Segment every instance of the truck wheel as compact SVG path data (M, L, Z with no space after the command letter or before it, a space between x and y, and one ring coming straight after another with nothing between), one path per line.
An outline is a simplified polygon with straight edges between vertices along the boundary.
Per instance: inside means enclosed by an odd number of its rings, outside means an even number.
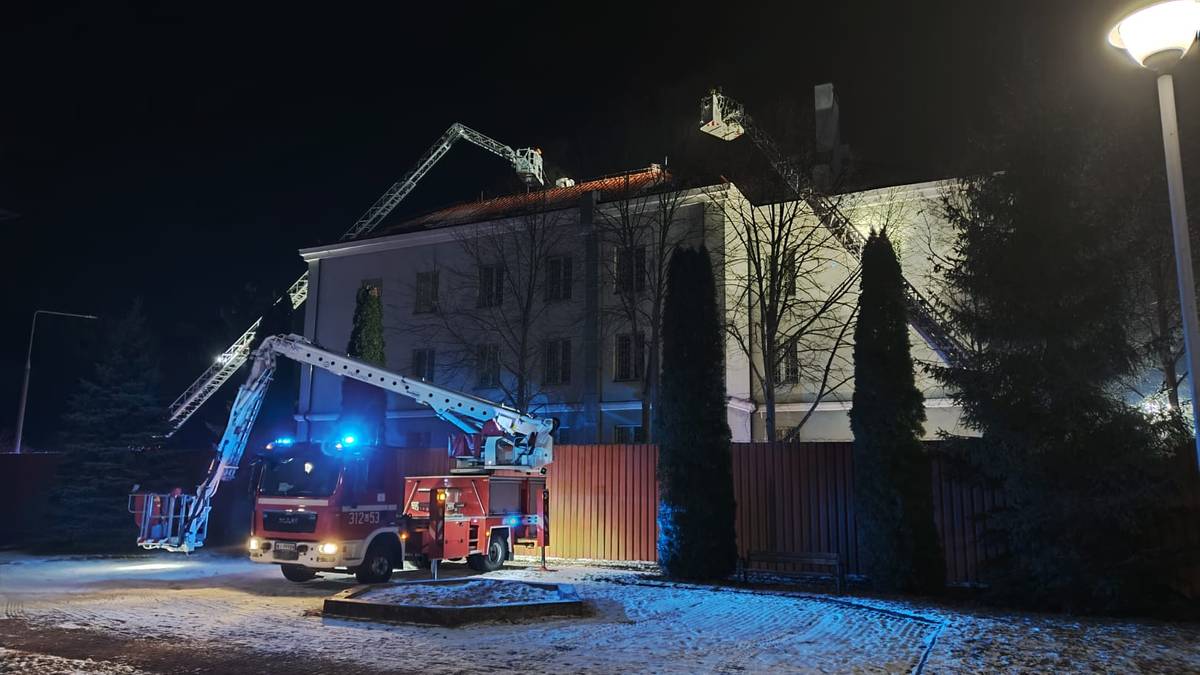
M356 579L361 583L380 583L388 581L392 575L393 565L390 548L383 539L376 539L368 548L362 562L355 570Z
M468 564L472 569L482 572L490 572L501 568L507 558L508 552L507 538L500 535L493 535L490 539L486 557L482 554L473 554L468 557Z
M294 565L286 564L281 566L281 570L284 577L290 581L300 583L308 581L316 577L316 573L312 570L300 565Z

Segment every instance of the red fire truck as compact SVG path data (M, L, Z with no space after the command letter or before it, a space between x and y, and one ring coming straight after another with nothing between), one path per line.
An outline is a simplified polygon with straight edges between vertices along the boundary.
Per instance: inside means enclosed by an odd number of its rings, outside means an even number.
M489 401L413 379L319 348L300 336L271 336L256 350L251 375L239 391L216 457L194 496L177 491L165 494L134 493L129 500L139 528L138 544L144 548L190 552L204 545L210 503L221 482L233 479L279 355L411 397L466 434L449 475L401 477L396 449L363 445L352 433L318 443L278 439L256 455L257 489L249 551L252 562L279 564L286 578L303 582L322 572L352 572L363 582L385 581L406 558L435 570L439 561L464 559L474 568L490 572L512 557L514 547L543 547L548 544L545 468L552 460L556 420L532 416Z

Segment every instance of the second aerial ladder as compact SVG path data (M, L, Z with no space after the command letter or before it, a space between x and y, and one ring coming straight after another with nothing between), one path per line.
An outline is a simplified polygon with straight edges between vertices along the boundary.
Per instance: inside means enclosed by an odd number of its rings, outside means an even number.
M842 213L835 202L807 185L799 168L786 158L774 142L759 125L755 124L742 105L715 89L701 100L701 131L729 142L747 134L798 199L804 200L845 251L860 259L866 240ZM905 277L904 282L904 294L909 323L942 360L948 363L956 362L967 351L966 346L951 333L944 318L933 304Z
M541 151L534 148L514 149L460 123L455 123L427 150L408 173L390 187L341 237L343 241L355 238L371 232L404 200L420 181L455 144L459 140L466 140L508 161L521 180L528 186L542 186L545 182ZM215 359L213 364L170 404L168 411L168 436L173 434L245 363L256 340L262 321L261 316L236 340ZM299 308L305 302L308 292L308 273L304 272L275 303L290 302L293 309Z

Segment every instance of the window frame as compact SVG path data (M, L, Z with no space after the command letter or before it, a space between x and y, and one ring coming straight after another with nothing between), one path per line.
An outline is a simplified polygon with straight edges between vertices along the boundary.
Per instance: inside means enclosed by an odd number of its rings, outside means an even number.
M478 309L502 307L503 303L504 291L503 285L504 281L504 267L499 264L479 264L477 272L478 276L478 285L476 303Z
M614 349L613 382L634 382L641 381L644 377L646 361L644 333L638 332L617 334L614 339ZM622 365L622 341L628 342L630 356L628 372L623 372Z
M571 384L573 354L571 337L550 339L545 342L543 348L543 384L549 386L567 385Z
M417 271L414 287L414 301L413 314L427 314L436 313L439 309L439 289L440 283L438 270L428 270L426 271Z
M424 347L411 349L410 375L426 382L433 383L436 370L436 348L432 347ZM418 368L418 355L421 354L421 359L420 368Z
M620 295L632 294L636 295L645 291L647 283L646 266L647 247L643 245L621 247L616 249L614 265L615 292Z
M613 444L643 444L646 442L644 428L641 424L613 424ZM627 432L631 438L628 439L622 438Z
M799 384L801 368L800 369L799 348L798 343L793 342L790 348L784 353L780 362L776 364L775 373L775 382L777 387L793 387Z
M480 343L476 349L476 361L475 368L476 372L475 389L494 389L500 386L501 367L500 362L500 345L496 343ZM486 372L484 366L488 366Z
M572 256L565 254L548 256L545 260L544 285L544 292L543 297L545 302L558 302L567 301L572 298L573 274L573 261Z

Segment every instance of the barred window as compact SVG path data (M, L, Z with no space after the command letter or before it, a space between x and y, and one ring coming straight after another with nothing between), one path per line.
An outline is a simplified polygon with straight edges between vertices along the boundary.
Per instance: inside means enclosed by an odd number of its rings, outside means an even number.
M776 365L775 374L776 385L795 385L799 383L800 367L798 344L794 342L792 344L783 348L783 353Z
M644 343L642 333L622 334L616 336L615 349L614 380L619 381L639 380L643 375L644 367Z
M547 385L554 385L569 384L571 377L571 359L572 355L570 339L556 339L547 341L545 346L543 363L544 367L543 383Z
M414 377L430 382L434 381L435 363L435 350L432 348L412 349L412 356L410 374Z
M436 312L438 308L438 272L433 270L428 272L420 272L416 273L415 296L414 313L427 313Z
M478 345L476 362L477 378L477 386L481 388L491 388L498 387L500 383L500 368L499 345L494 343Z
M616 285L616 292L623 294L632 294L644 291L646 282L646 248L641 246L621 248L617 253L615 269Z
M547 302L566 300L570 299L572 294L572 258L568 256L556 256L545 259L545 275L544 298Z
M620 444L644 443L645 439L643 427L639 425L615 425L613 431L613 442Z
M504 275L503 268L499 265L479 265L479 280L477 304L479 308L497 307L502 304L503 296L503 279Z

